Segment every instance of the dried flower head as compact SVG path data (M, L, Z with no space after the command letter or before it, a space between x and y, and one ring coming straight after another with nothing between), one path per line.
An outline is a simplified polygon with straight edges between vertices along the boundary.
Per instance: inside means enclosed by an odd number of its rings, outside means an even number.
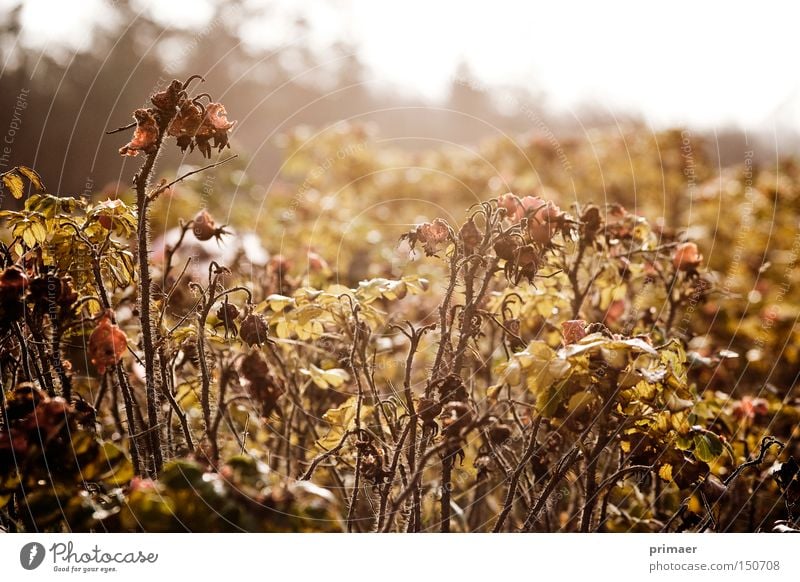
M228 131L233 128L236 122L231 122L227 120L227 112L224 106L220 103L209 103L205 109L205 113L200 126L195 135L195 143L197 147L204 156L210 158L211 156L211 142L220 152L225 146L229 147Z
M134 118L136 121L136 127L131 141L120 149L119 154L127 156L137 156L140 151L148 154L155 152L159 133L158 125L154 116L149 109L137 109L134 113Z
M181 104L177 114L173 119L168 128L168 135L176 138L177 144L182 152L189 148L194 149L194 139L203 121L203 109L197 104L188 100L184 100Z
M583 320L569 320L561 323L563 341L565 345L575 343L579 341L587 335L586 327L587 322Z
M691 242L686 242L677 246L672 256L672 262L674 267L679 270L686 271L696 271L702 262L703 257L695 243Z

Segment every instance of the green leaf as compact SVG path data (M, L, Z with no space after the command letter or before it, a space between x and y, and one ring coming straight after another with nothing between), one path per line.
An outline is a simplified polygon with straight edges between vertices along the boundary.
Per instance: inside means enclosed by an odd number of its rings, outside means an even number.
M722 453L724 449L721 440L714 434L710 432L704 432L694 436L694 455L698 460L709 463L717 459Z
M85 480L90 481L97 481L106 483L112 486L119 487L128 483L134 476L133 466L120 448L109 442L105 442L101 444L101 449L96 459L86 466L82 467L82 475Z

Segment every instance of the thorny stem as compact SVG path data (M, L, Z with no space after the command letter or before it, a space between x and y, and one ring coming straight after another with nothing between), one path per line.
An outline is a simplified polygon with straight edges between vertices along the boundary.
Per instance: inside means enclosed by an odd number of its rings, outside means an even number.
M134 411L134 402L132 390L127 372L119 362L114 366L120 389L122 393L128 427L132 463L134 467L134 472L138 475L142 475L142 469L140 457L140 445L138 441L136 422ZM92 255L92 272L99 297L104 309L111 310L111 303L102 278L100 258L96 252Z
M205 336L206 332L206 322L216 297L216 292L219 279L223 271L218 269L210 278L209 287L205 290L199 290L205 297L205 302L197 316L197 336L196 345L201 376L201 405L206 433L210 440L212 422L210 398L211 388L211 376L208 365ZM195 288L199 288L199 285L191 284ZM216 462L217 458L212 460Z
M354 421L356 431L361 433L361 415L364 393L360 375L360 371L355 364L357 351L359 346L362 342L365 344L369 341L369 333L366 325L362 325L358 317L358 307L354 306L352 310L354 321L354 331L350 356L350 360L357 388L356 412ZM356 454L356 465L354 475L354 483L346 522L348 532L352 532L360 484L360 478L362 458L360 448L357 447Z
M163 395L169 403L172 409L177 416L179 420L187 447L190 451L194 451L194 444L191 433L186 414L181 407L173 395L171 386L166 381L162 386L162 391ZM159 352L159 359L161 363L162 377L165 381L167 378L167 355L162 345Z
M608 439L604 423L600 427L598 437L587 462L585 480L585 492L586 500L584 504L581 520L580 530L583 534L589 531L595 506L597 486L597 466L601 455L607 445Z
M424 467L426 462L441 450L447 446L447 442L443 441L428 450L422 458L416 471L412 473L407 486L393 502L389 511L388 517L382 530L384 532L388 532L392 525L394 516L406 500L418 487L419 482L422 476L422 471L419 469Z
M431 380L436 380L438 377L446 375L447 372L443 371L441 365L445 353L446 347L450 345L449 314L450 304L458 279L458 264L460 256L456 237L451 232L451 239L455 244L450 263L450 280L443 299L439 308L439 321L440 341L435 360L432 369L432 376ZM433 385L431 381L426 389L425 397L430 397L430 391Z
M451 498L451 490L452 470L455 460L456 453L446 448L446 452L442 460L441 497L440 505L441 517L440 529L441 533L450 533L450 520L451 510L450 506Z
M536 451L537 443L537 437L543 416L539 415L534 424L523 456L512 474L504 504L493 529L494 533L501 532L506 519L513 506L516 490L521 476L526 467Z
M765 457L768 451L772 446L777 445L782 449L786 446L782 442L775 438L770 436L762 437L758 456L741 464L723 481L723 485L728 488L736 481L743 471L750 467L756 467L763 463ZM705 531L714 521L712 508L707 506L707 516L699 526L697 531L701 533Z
M142 475L142 467L140 455L140 446L134 407L134 401L131 387L128 381L128 377L121 364L116 364L115 369L122 394L128 427L128 433L129 437L131 458L135 474Z
M27 343L24 338L21 330L19 324L15 322L12 326L12 329L18 341L23 370L26 376L27 380L31 381L35 378L31 370L31 360L27 348ZM34 364L34 368L36 372L36 376L42 386L46 386L38 369Z
M158 135L152 151L147 157L134 178L137 200L137 261L139 281L139 314L142 336L145 369L146 403L149 429L148 434L150 442L150 457L147 469L151 476L156 476L161 469L163 461L161 451L157 394L162 391L162 380L155 364L157 353L154 337L152 305L152 286L149 262L149 220L148 215L150 198L147 191L154 165L161 149L163 138L175 111L158 115Z
M568 278L573 290L572 311L572 318L577 320L584 298L584 294L580 292L579 287L578 274L586 248L587 243L585 239L581 237L576 257L572 267L569 272Z
M531 531L547 501L552 492L576 460L580 452L578 448L574 447L565 455L553 471L550 479L535 504L528 513L524 522L523 531L527 532Z
M409 421L396 444L392 462L388 474L385 478L386 482L380 497L380 507L376 527L376 531L381 531L386 515L386 511L389 495L391 491L401 454L403 450L406 439L415 428L417 422ZM414 448L413 441L409 448Z
M429 326L417 329L408 323L409 331L407 332L399 328L409 340L409 347L405 367L403 391L406 407L408 411L410 424L409 437L410 442L406 452L406 459L409 467L409 471L413 474L416 470L417 427L418 417L414 402L411 387L411 378L414 359L421 340L425 333L433 327ZM412 506L412 524L414 531L418 531L421 526L421 492L417 487L413 493Z

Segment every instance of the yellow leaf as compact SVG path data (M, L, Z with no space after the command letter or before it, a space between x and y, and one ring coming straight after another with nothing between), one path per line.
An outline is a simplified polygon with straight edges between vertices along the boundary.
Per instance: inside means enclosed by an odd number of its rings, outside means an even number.
M666 463L660 467L658 473L659 477L663 480L667 482L671 482L673 477L672 476L672 464Z
M281 339L288 339L291 335L291 328L289 324L286 319L284 319L277 323L276 330L276 335Z
M321 418L330 425L330 429L328 433L317 441L317 446L323 450L329 450L339 444L344 433L348 430L355 428L356 405L357 399L353 396L340 406L329 410ZM362 418L367 417L372 413L373 407L364 405L361 410Z
M34 170L28 167L24 166L20 166L16 169L26 177L37 190L41 191L45 190L42 180L38 173Z
M527 386L532 392L537 393L549 388L553 383L564 378L570 369L570 363L558 357L555 351L542 341L532 341L525 351L514 354L519 361L527 378Z
M21 176L14 170L12 170L2 175L2 181L6 188L10 191L12 196L16 199L22 198L24 191L24 183Z
M321 388L337 388L343 385L350 377L347 371L339 368L335 368L324 370L312 364L307 368L299 369L303 375L309 376L316 385Z
M274 294L267 297L266 301L267 301L271 310L275 312L281 312L289 306L295 302L292 298L277 294Z

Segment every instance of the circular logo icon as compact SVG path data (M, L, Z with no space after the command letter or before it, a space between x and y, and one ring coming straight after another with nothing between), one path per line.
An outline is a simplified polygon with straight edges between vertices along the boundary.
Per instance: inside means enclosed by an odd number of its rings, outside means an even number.
M27 570L33 570L41 565L45 557L45 549L43 545L37 542L30 542L23 546L20 552L20 562L23 568Z

